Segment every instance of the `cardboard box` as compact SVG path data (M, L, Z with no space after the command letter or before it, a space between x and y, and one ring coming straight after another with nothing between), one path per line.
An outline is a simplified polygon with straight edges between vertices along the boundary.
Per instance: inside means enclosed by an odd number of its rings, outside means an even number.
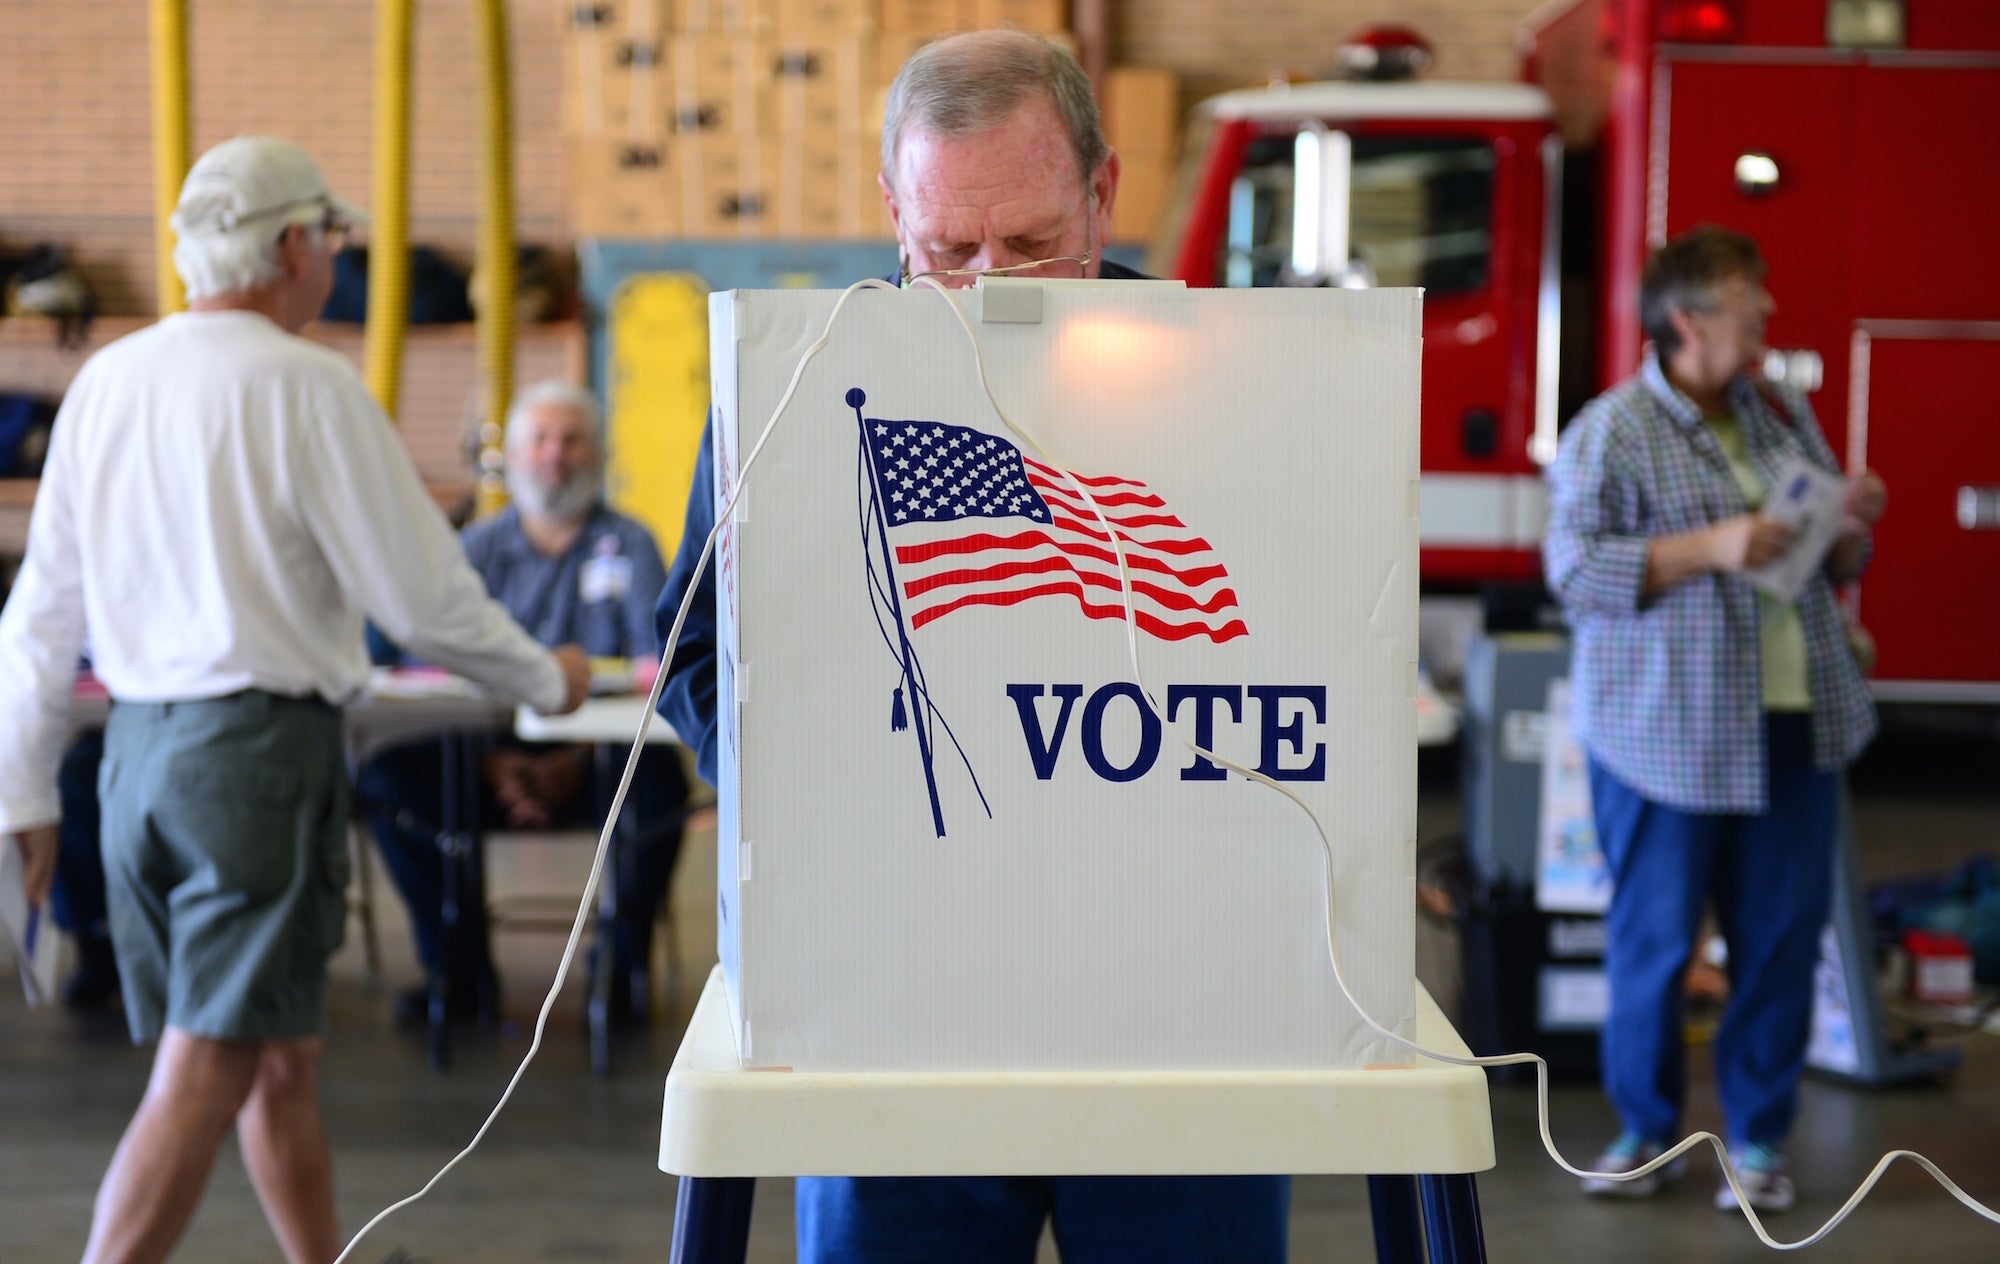
M738 1051L747 1065L813 1071L1296 1070L1408 1063L1411 1055L1365 1028L1333 981L1320 838L1293 802L1186 751L1139 702L1118 595L1068 489L1026 463L982 390L964 331L933 290L866 294L847 304L752 471L741 465L835 305L835 292L736 291L710 296L716 490L746 489L717 549L720 621L719 943ZM1413 1025L1417 480L1421 298L1416 290L1188 290L1177 283L1010 282L957 292L1003 410L1098 491L1141 575L1143 675L1180 730L1234 760L1281 777L1325 822L1332 851L1332 917L1344 975L1367 1013L1403 1034ZM998 292L1040 297L1040 321L986 324L981 313Z
M840 210L845 188L842 181L842 159L839 147L807 147L791 138L779 147L772 222L777 236L788 238L834 238L839 235Z
M879 25L879 6L876 0L769 0L774 18L773 27L776 38L793 40L829 35L862 34L875 32Z
M568 137L564 145L570 228L579 237L648 237L672 235L680 230L672 150L665 139L639 140L626 138Z
M1179 81L1172 71L1147 68L1117 67L1109 72L1104 89L1103 114L1107 138L1121 156L1171 157L1178 152L1180 128Z
M1909 994L1911 999L1927 1004L1958 1005L1970 1002L1975 982L1973 953L1965 940L1948 932L1913 929L1904 931L1902 944L1910 959Z
M753 135L737 136L724 135L687 140L681 145L678 175L678 201L683 234L692 237L719 238L776 236L776 179L778 155L775 139Z
M975 0L879 0L881 29L886 32L924 33L933 35L972 28L975 21Z
M743 36L709 35L675 37L668 46L673 92L669 124L676 134L754 133L764 129L769 121L769 72L774 48L767 41Z
M1044 33L1067 31L1067 0L973 0L970 24L978 28L1005 27Z
M636 37L584 31L570 36L566 50L560 119L564 132L586 135L653 136L664 132L671 96L671 77L665 62L665 37Z
M691 35L762 35L770 33L773 25L772 0L668 0L673 6L673 28L677 33Z
M574 0L563 7L561 16L565 30L572 33L595 32L610 35L636 36L662 34L671 28L673 0Z
M1120 152L1120 179L1113 207L1113 240L1129 244L1143 244L1149 242L1166 207L1176 168L1164 158L1129 157Z
M888 236L888 224L874 176L880 165L875 147L865 140L848 139L825 145L800 137L782 137L777 149L775 231L779 236L832 239Z
M867 135L875 80L875 40L871 35L824 36L809 42L779 41L769 65L770 82L767 94L776 130L780 135L806 137L829 147L837 145L841 137Z
M846 151L856 156L843 165L844 183L839 236L844 239L884 240L894 238L894 232L877 178L880 170L879 146L871 139L850 140Z
M938 38L941 32L900 31L886 29L878 35L876 45L876 87L886 90L909 55L924 44Z

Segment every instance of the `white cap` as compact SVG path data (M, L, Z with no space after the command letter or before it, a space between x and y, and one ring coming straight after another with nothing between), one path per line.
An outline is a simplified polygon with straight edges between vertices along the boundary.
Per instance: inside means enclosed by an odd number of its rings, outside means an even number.
M196 161L185 180L170 224L180 236L224 234L246 223L299 217L293 213L317 204L349 224L362 224L368 217L356 206L331 191L313 158L301 147L286 139L269 136L239 136L212 147Z

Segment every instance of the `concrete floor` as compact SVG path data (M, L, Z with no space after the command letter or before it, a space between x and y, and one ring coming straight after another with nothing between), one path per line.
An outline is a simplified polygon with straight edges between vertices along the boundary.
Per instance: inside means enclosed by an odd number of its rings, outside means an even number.
M385 1263L666 1260L676 1185L655 1168L662 1080L712 953L713 856L706 837L691 841L675 886L683 965L667 1011L653 1027L621 1036L612 1080L590 1078L576 981L559 1001L541 1055L486 1141L428 1197L371 1233L351 1258ZM473 1135L521 1056L560 941L542 936L504 936L499 959L508 988L503 1028L464 1036L449 1074L429 1071L420 1041L393 1029L389 996L413 971L394 896L384 898L384 974L371 981L354 935L336 961L325 1099L344 1228L351 1234L382 1207L416 1190ZM26 1011L13 988L0 988L0 1262L42 1264L75 1260L85 1239L95 1185L144 1086L149 1053L128 1046L119 1017ZM1706 1157L1661 1198L1646 1204L1588 1202L1541 1151L1532 1086L1506 1083L1491 1090L1499 1165L1479 1179L1489 1253L1494 1260L1746 1261L1770 1258L1743 1221L1710 1208L1715 1168ZM1973 1196L2000 1208L2000 1038L1933 1031L1964 1050L1964 1066L1949 1082L1889 1091L1864 1091L1808 1082L1793 1150L1801 1207L1773 1224L1781 1240L1805 1236L1837 1207L1885 1150L1908 1146L1931 1156ZM2000 740L1991 715L1905 715L1855 773L1855 803L1869 877L1947 869L1979 850L2000 851ZM1828 1261L2000 1259L2000 1228L1968 1213L1912 1165L1899 1164L1855 1216L1810 1255ZM278 1258L233 1146L227 1147L177 1259L225 1264ZM1370 1257L1365 1185L1357 1178L1301 1178L1295 1183L1291 1242L1296 1261ZM1560 1084L1552 1097L1553 1135L1573 1160L1585 1163L1614 1129L1593 1085ZM792 1259L790 1181L760 1183L749 1258L758 1262ZM582 857L578 847L495 854L494 884L561 881ZM1427 839L1454 831L1458 813L1448 758L1426 757L1420 829ZM1717 1123L1710 1075L1696 1052L1689 1123ZM1449 945L1429 928L1423 959L1447 959ZM1449 989L1449 971L1431 970L1433 991Z

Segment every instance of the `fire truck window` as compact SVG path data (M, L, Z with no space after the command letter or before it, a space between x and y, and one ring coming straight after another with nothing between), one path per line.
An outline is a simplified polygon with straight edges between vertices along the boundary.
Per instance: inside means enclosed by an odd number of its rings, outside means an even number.
M1357 271L1376 286L1423 286L1435 297L1476 292L1486 287L1490 269L1492 200L1495 160L1490 144L1477 138L1354 137L1350 189L1350 252ZM1220 270L1225 286L1240 287L1286 284L1292 225L1292 137L1271 135L1252 142L1232 190L1228 229Z

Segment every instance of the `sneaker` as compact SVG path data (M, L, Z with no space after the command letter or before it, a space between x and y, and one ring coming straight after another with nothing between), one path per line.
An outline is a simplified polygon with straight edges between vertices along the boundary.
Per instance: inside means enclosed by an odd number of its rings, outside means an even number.
M1784 1154L1773 1146L1750 1144L1730 1151L1730 1163L1751 1207L1761 1212L1783 1212L1795 1205L1795 1189ZM1739 1202L1735 1191L1726 1179L1719 1185L1714 1202L1719 1211L1738 1210Z
M429 1022L431 984L424 981L404 988L396 994L392 1008L393 1021L398 1030L417 1031L427 1029ZM469 984L460 986L448 986L446 990L446 1017L454 1022L472 1022L480 1017L478 988ZM498 991L496 982L494 989L496 997Z
M1633 1171L1656 1158L1664 1149L1658 1143L1630 1132L1620 1134L1592 1163L1593 1171L1599 1174L1582 1177L1581 1186L1584 1193L1594 1196L1633 1199L1651 1198L1667 1183L1677 1178L1685 1168L1684 1159L1678 1158L1645 1176L1629 1179L1612 1179L1617 1174Z

